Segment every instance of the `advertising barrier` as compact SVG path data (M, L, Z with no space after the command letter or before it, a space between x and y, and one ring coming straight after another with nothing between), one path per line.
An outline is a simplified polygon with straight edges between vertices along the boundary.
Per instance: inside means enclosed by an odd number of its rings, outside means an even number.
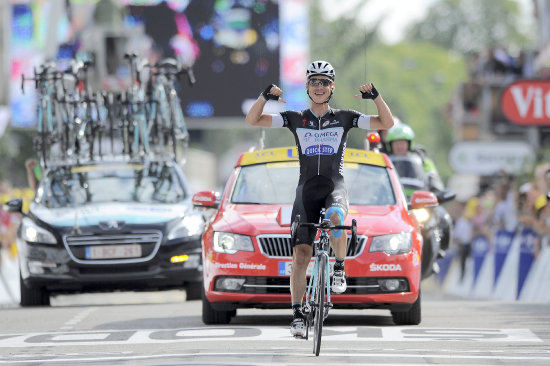
M450 263L450 267L445 277L441 272L437 279L445 293L468 298L475 298L505 301L550 302L550 254L549 241L547 237L539 238L534 230L529 227L521 227L514 232L503 230L496 230L491 241L484 236L477 236L472 241L472 252L467 261L464 277L460 277L460 264L457 258ZM540 239L540 247L536 244ZM536 253L538 246L541 250Z

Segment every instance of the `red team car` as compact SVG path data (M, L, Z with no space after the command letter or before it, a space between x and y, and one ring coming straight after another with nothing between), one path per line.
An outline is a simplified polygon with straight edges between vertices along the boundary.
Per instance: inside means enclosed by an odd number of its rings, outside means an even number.
M291 213L299 172L296 147L261 150L242 154L238 161L221 197L214 191L197 192L193 198L194 205L209 208L217 208L203 236L203 273L204 285L202 319L205 324L224 324L229 322L239 308L290 308L290 278L292 255L290 236ZM348 245L346 260L347 289L345 293L330 295L335 308L375 308L390 309L395 324L419 324L421 319L420 279L422 247L423 243L419 225L413 211L429 209L439 203L431 192L417 191L408 204L395 170L386 155L368 151L347 148L345 153L344 175L349 195L349 213L344 225L350 225L353 218L357 220L358 243L355 247ZM331 265L335 258L331 252Z

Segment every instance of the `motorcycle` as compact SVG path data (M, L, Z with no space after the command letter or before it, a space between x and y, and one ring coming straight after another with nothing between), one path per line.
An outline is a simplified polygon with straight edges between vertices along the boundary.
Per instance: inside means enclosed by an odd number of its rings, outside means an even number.
M422 279L428 278L433 274L439 272L439 266L437 260L444 257L450 245L453 224L452 219L446 209L440 204L453 200L457 194L454 191L444 188L438 176L427 174L424 170L422 160L420 156L416 154L410 154L406 156L389 156L400 177L400 181L409 200L415 190L425 190L433 192L438 199L439 205L431 208L425 208L417 210L413 210L413 213L422 226L422 233L424 241L422 256Z

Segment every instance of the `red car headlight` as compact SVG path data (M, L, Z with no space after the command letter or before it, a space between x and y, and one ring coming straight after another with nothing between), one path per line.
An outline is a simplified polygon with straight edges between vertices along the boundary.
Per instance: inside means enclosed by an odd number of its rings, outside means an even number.
M374 236L370 245L369 252L384 252L389 255L403 254L407 253L411 250L412 246L412 236L410 232L408 233L403 232L398 234L383 235L379 236Z
M231 233L223 232L215 232L213 238L213 250L219 253L234 254L240 251L248 251L253 252L254 250L253 244L251 239L249 236Z

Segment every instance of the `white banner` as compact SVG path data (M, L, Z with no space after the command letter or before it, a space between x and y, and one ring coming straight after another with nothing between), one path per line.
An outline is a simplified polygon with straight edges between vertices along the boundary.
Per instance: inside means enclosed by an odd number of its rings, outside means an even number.
M452 148L449 154L449 163L455 172L485 175L489 175L501 170L511 174L519 174L529 172L532 168L535 158L535 153L531 146L527 143L522 141L501 141L495 142L473 141L468 141L455 144Z

